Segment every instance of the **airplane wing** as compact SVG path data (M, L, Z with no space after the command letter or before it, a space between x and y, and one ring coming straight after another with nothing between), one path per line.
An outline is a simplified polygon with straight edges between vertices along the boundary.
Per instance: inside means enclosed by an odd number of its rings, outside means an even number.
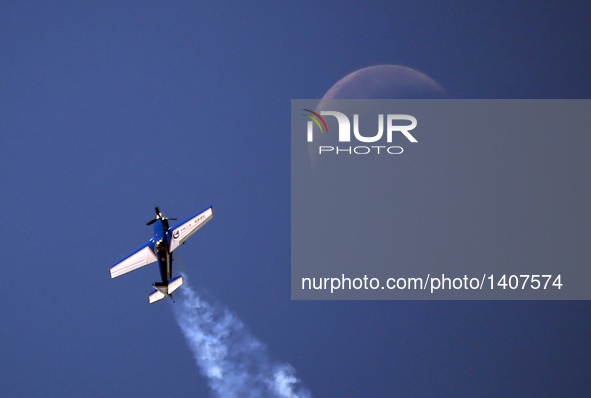
M212 219L213 215L212 207L210 207L197 214L170 228L171 233L169 247L170 253L174 250L188 239L192 235L200 229L205 224Z
M154 242L151 240L144 245L115 265L110 270L111 278L114 278L154 262L158 260L154 252Z

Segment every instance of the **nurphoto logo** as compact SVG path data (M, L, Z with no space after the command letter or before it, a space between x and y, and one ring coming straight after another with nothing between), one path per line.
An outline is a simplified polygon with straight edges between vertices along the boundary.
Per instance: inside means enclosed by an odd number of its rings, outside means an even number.
M371 153L380 154L400 154L404 152L402 146L383 145L378 145L380 140L385 144L392 144L394 136L400 134L412 143L418 143L417 139L409 132L417 127L417 119L411 115L399 114L378 114L378 132L374 135L364 135L360 132L359 125L359 114L353 114L353 138L351 132L351 123L349 118L343 113L335 111L320 111L320 113L315 112L308 109L303 109L310 114L302 114L310 119L307 123L307 142L310 143L314 142L314 132L316 125L321 134L328 134L328 128L323 116L333 116L336 120L338 124L338 143L345 143L357 142L365 144L376 144L374 145L359 145L355 146L337 145L318 145L318 155L327 154L335 154L366 155ZM385 143L384 140L384 130L385 132ZM410 122L410 124L400 124Z

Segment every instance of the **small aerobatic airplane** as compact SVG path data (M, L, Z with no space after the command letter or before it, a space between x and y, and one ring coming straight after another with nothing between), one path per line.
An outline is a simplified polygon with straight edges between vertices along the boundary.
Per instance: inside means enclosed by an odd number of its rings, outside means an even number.
M162 281L153 283L155 290L149 297L149 302L153 303L167 296L173 299L171 294L183 284L182 275L172 279L172 252L203 226L213 218L212 206L172 227L169 227L168 220L177 220L173 218L165 218L156 206L156 218L147 223L147 225L154 224L154 237L134 252L115 265L110 270L111 278L114 278L154 262L158 260Z

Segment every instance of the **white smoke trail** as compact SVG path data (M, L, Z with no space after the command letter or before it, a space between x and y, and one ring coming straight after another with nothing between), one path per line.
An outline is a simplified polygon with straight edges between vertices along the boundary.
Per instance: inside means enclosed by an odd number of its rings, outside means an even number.
M254 398L266 397L279 398L311 398L310 392L300 386L293 367L288 364L275 364L270 361L265 345L250 334L240 320L228 310L204 300L187 284L185 279L185 285L179 290L184 297L173 306L176 319L192 351L202 374L207 377L209 386L218 397L229 398L235 397Z

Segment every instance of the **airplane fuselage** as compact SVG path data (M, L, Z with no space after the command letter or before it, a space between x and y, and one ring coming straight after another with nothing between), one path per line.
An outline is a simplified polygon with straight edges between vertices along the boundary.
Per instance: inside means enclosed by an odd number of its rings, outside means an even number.
M154 237L155 249L160 270L162 282L162 286L166 286L172 275L172 254L169 249L169 229L168 220L164 219L158 219L154 224Z

